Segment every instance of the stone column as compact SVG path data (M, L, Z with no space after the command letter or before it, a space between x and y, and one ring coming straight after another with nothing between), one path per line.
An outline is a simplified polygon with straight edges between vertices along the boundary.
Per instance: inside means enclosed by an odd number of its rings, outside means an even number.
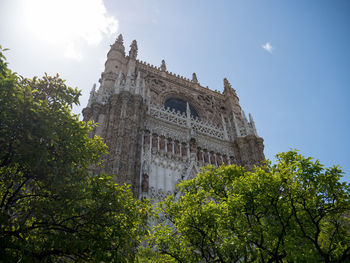
M181 151L181 155L182 157L186 157L187 155L187 146L185 142L182 143Z
M205 164L209 163L209 161L208 150L206 149L204 149L204 163L207 163Z
M104 161L101 171L102 172L112 175L116 183L122 184L124 183L131 184L131 189L135 197L139 197L141 186L140 178L142 138L143 122L146 109L141 96L132 95L131 93L125 91L112 95L109 99L109 103L103 105L103 109L105 116L105 123L109 124L104 126L101 134L108 147L109 154L103 157ZM145 139L147 142L147 135L145 135Z
M165 138L162 134L162 136L160 136L159 147L160 151L165 151Z
M173 151L173 143L171 138L168 138L167 141L167 152L172 153Z
M175 140L174 145L174 151L175 155L179 155L180 153L180 148L179 141L177 140Z

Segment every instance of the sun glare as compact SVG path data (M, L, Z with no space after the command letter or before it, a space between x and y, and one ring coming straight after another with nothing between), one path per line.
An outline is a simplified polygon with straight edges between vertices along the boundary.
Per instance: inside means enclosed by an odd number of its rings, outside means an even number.
M22 15L23 22L34 37L45 43L61 49L66 57L77 59L82 59L82 54L80 50L81 46L85 44L90 45L98 45L101 41L104 35L108 35L116 33L118 26L118 22L114 17L106 15L106 9L102 0L33 0L29 1L23 0L22 5L23 14Z

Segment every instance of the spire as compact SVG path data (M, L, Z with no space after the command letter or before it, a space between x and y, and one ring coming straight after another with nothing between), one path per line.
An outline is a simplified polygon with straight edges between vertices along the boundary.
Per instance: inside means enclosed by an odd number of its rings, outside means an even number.
M96 85L94 82L93 88L91 90L88 102L88 105L86 106L90 107L92 103L94 103L96 99Z
M161 71L166 71L166 69L167 71L166 66L164 58L161 62L161 66L160 67Z
M236 91L233 89L230 83L227 79L228 78L224 78L224 94L228 94L231 93L235 94Z
M131 45L130 46L129 57L132 59L136 59L138 51L137 43L136 40L133 40Z
M256 128L255 123L251 114L249 112L249 121L253 129L253 132L255 136L258 136Z
M243 120L244 127L246 132L246 135L249 135L250 133L249 127L248 125L248 121L246 117L245 113L242 109L241 111L241 115Z
M232 87L228 80L226 79L228 78L224 78L224 91L226 91L227 90L228 91L231 87L232 89Z
M123 42L123 38L122 34L119 34L119 35L116 40L114 44L112 45L111 46L112 49L115 49L123 53L124 56L125 54L125 48Z
M194 74L193 72L192 77L192 82L197 83L198 83L198 80L195 72Z

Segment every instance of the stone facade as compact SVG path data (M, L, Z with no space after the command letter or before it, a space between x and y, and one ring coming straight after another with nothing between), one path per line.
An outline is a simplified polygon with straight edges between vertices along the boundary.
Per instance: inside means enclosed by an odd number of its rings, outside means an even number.
M174 188L179 181L188 179L196 175L200 167L210 164L217 166L224 164L236 164L251 168L264 160L263 146L263 139L258 136L252 116L249 113L249 121L241 108L237 94L228 81L224 78L224 89L223 93L211 90L206 87L201 86L194 72L191 80L167 71L165 61L161 61L161 66L157 67L136 59L138 50L136 40L132 42L128 57L125 53L122 35L119 36L108 53L104 71L101 75L99 88L93 87L87 107L83 111L84 120L93 120L99 124L93 133L102 137L109 148L109 154L104 157L103 167L96 168L96 172L104 172L115 175L115 182L131 184L132 190L135 196L151 198L155 203L177 190Z

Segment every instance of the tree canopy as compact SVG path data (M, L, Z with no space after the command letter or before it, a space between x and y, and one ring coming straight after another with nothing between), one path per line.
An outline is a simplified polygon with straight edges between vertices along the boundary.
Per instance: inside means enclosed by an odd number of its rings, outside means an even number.
M343 173L338 167L324 168L319 162L302 156L295 151L277 154L277 164L273 165L268 162L263 166L250 171L238 166L205 167L194 179L180 183L179 188L181 195L168 197L159 207L160 212L167 220L155 226L153 235L149 240L150 250L145 249L145 255L163 258L163 262L350 262L350 188L348 184L339 180Z
M238 166L205 167L194 179L181 182L176 196L170 196L160 203L153 219L147 202L134 199L129 187L116 185L110 176L92 174L88 168L99 164L101 155L106 153L107 149L101 138L88 136L95 123L79 121L78 116L71 113L72 106L79 103L80 91L67 86L60 76L26 79L10 71L0 46L0 253L0 262L62 262L66 261L119 262L324 262L350 262L350 185L340 181L342 170L336 166L327 168L310 158L306 158L294 151L278 154L276 165L269 162L250 171ZM147 222L154 222L153 230L149 236ZM157 222L157 215L166 220Z
M79 103L80 91L67 86L58 75L53 77L46 75L42 78L26 79L9 70L2 48L0 48L0 224L0 262L52 262L72 260L77 261L131 262L141 238L146 230L147 210L147 202L141 202L133 198L131 191L125 186L117 186L109 176L90 174L88 168L93 165L99 165L100 155L106 153L106 146L99 137L89 138L89 132L95 123L79 121L78 116L71 113L72 106Z

